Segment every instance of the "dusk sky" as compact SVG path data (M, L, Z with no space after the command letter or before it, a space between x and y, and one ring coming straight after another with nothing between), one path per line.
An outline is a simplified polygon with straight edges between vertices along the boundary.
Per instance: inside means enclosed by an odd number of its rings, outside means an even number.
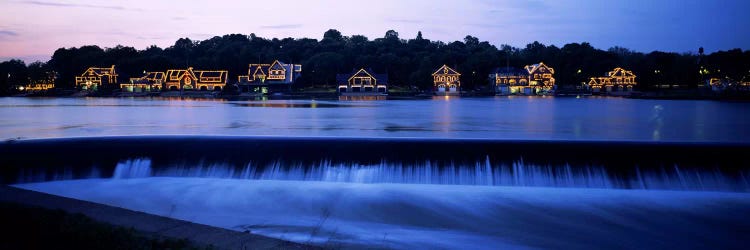
M694 52L702 46L709 52L735 48L750 49L750 18L747 13L750 8L750 1L738 0L717 0L707 1L685 0L531 0L470 0L452 1L420 0L380 0L360 1L356 0L216 1L160 1L148 0L104 1L0 0L0 61L15 58L46 61L57 48L94 44L103 47L112 47L119 44L143 49L150 45L168 47L181 37L202 40L214 36L235 33L248 34L252 33L265 38L304 37L320 39L327 29L334 28L346 35L362 34L371 39L382 37L388 29L396 29L402 39L411 39L420 30L427 39L449 42L463 39L468 34L496 45L507 44L520 47L534 41L560 46L573 42L589 42L595 47L603 49L619 46L643 52L653 51Z

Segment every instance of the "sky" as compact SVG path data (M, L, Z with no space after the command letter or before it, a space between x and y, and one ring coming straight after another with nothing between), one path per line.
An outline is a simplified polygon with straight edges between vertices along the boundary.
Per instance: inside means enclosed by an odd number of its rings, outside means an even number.
M468 34L498 46L504 44L521 47L534 41L559 46L574 42L588 42L601 49L619 46L642 52L661 51L680 52L696 52L700 46L708 52L737 48L750 49L750 1L744 0L455 0L291 0L277 1L231 0L198 1L192 0L170 1L149 0L106 1L84 0L79 1L63 0L0 0L0 61L17 58L30 62L37 60L47 61L57 48L90 45L105 47L121 45L144 49L152 44L165 48L172 45L179 38L186 37L197 40L234 33L247 34L254 33L258 36L268 38L278 37L309 38L321 39L326 30L333 28L348 36L360 34L372 39L382 37L388 29L396 30L402 39L414 38L419 30L428 39L449 42L461 40Z

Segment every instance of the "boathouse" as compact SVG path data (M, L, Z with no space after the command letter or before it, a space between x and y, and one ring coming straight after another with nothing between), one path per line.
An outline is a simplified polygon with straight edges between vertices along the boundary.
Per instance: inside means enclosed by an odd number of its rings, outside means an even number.
M16 85L15 88L16 90L24 92L30 92L45 91L51 89L55 87L55 82L57 78L57 72L53 71L49 71L45 73L44 77L40 78L35 78L29 77L29 81L28 84L20 85Z
M125 92L156 92L160 91L163 87L165 76L165 72L144 72L144 76L137 78L130 78L130 82L120 84L121 90Z
M637 83L635 79L636 75L631 71L618 67L613 70L608 72L604 77L592 77L588 83L589 86L593 94L620 95L625 95L630 94Z
M191 67L184 69L173 69L166 72L164 83L164 88L167 90L195 90L208 91L206 90L220 91L226 84L228 77L228 71L224 70L195 70Z
M110 66L109 68L93 67L89 67L84 73L79 76L75 78L75 87L84 90L96 90L104 84L117 84L117 74L115 70L115 65Z
M433 87L433 91L435 95L460 95L460 78L461 74L446 65L444 65L441 67L432 74L434 83Z
M522 69L510 67L499 68L492 74L490 74L490 80L495 84L496 93L503 95L540 95L551 94L555 86L554 69L541 62L540 63L526 66Z
M195 70L194 72L198 80L196 84L196 89L198 90L205 91L209 90L216 91L221 91L226 85L228 77L228 71L224 70Z
M270 64L249 64L248 74L238 76L238 85L242 92L252 92L265 94L271 92L279 92L288 91L291 89L291 85L301 76L302 69L302 65L298 64L289 64L276 60Z
M377 74L372 71L372 69L366 69L362 68L349 74L338 74L336 78L338 86L338 91L340 95L357 96L380 95L387 95L388 78L387 74Z

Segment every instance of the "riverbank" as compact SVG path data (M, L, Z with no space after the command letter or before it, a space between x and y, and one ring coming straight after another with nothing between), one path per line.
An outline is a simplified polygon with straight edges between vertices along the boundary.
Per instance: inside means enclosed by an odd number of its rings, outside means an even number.
M138 247L148 243L156 249L243 249L247 248L258 249L316 249L314 247L252 234L248 232L238 232L150 214L84 201L6 186L0 186L0 202L3 212L11 212L28 211L21 214L5 214L1 217L14 218L10 223L4 219L4 226L13 228L4 232L10 232L29 227L33 227L33 223L49 224L59 222L77 226L76 228L64 227L58 229L70 235L82 234L94 237L99 242L77 242L93 239L84 237L76 239L66 239L70 242L44 242L44 236L55 237L61 236L43 234L47 232L58 233L51 229L40 231L16 231L27 233L39 232L39 235L20 234L16 235L23 238L17 238L12 241L4 240L0 244L8 244L11 248L1 247L5 249L19 249L12 246L24 248L31 247L35 244L51 244L56 247L65 248L62 243L69 243L74 246L90 246L101 249L112 249L105 247L117 242L107 242L107 238L121 240L126 249L130 246ZM24 218L23 215L43 216L51 220L39 221L39 217Z
M11 96L18 97L143 97L147 98L154 97L179 98L217 98L235 100L293 99L339 99L338 92L315 89L282 93L267 94L255 93L231 93L216 91L176 91L154 92L94 92L67 90L54 90L30 93L19 93ZM558 91L553 96L567 97L600 96L640 99L669 100L713 100L750 101L750 92L714 92L703 89L659 89L661 90L638 91L622 95L594 95L590 92L582 91ZM421 99L435 96L429 92L407 91L388 92L387 99ZM496 96L495 92L479 91L463 91L460 97L487 97Z
M204 249L193 245L186 240L168 239L162 239L140 233L130 228L120 227L98 222L82 214L71 214L59 209L55 210L12 203L0 202L0 216L4 233L0 235L0 249Z

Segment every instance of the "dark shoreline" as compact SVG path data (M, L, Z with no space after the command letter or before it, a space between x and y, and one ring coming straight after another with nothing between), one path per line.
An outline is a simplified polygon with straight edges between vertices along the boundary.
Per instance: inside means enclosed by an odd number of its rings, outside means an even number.
M32 246L46 246L50 244L57 248L80 247L87 249L105 248L118 242L96 242L102 241L101 237L108 237L134 247L140 247L146 249L304 249L317 249L317 247L300 244L253 234L229 230L151 214L90 202L6 186L0 186L0 203L10 204L3 206L6 210L23 209L31 215L44 216L48 218L41 223L46 223L54 228L44 228L56 237L62 237L54 230L60 230L78 237L71 238L61 242L37 242L50 239L36 237L45 235L41 232L36 230L37 235L21 235L28 238L27 242L1 242L0 247L4 245L35 249ZM39 219L33 218L14 217L13 222L24 223L24 225L15 225L15 230L29 226L29 221ZM57 229L49 223L55 223L54 218L59 217L65 223L72 224L73 228L69 225L64 228ZM79 242L82 240L98 240L93 242ZM14 224L4 225L12 228Z

